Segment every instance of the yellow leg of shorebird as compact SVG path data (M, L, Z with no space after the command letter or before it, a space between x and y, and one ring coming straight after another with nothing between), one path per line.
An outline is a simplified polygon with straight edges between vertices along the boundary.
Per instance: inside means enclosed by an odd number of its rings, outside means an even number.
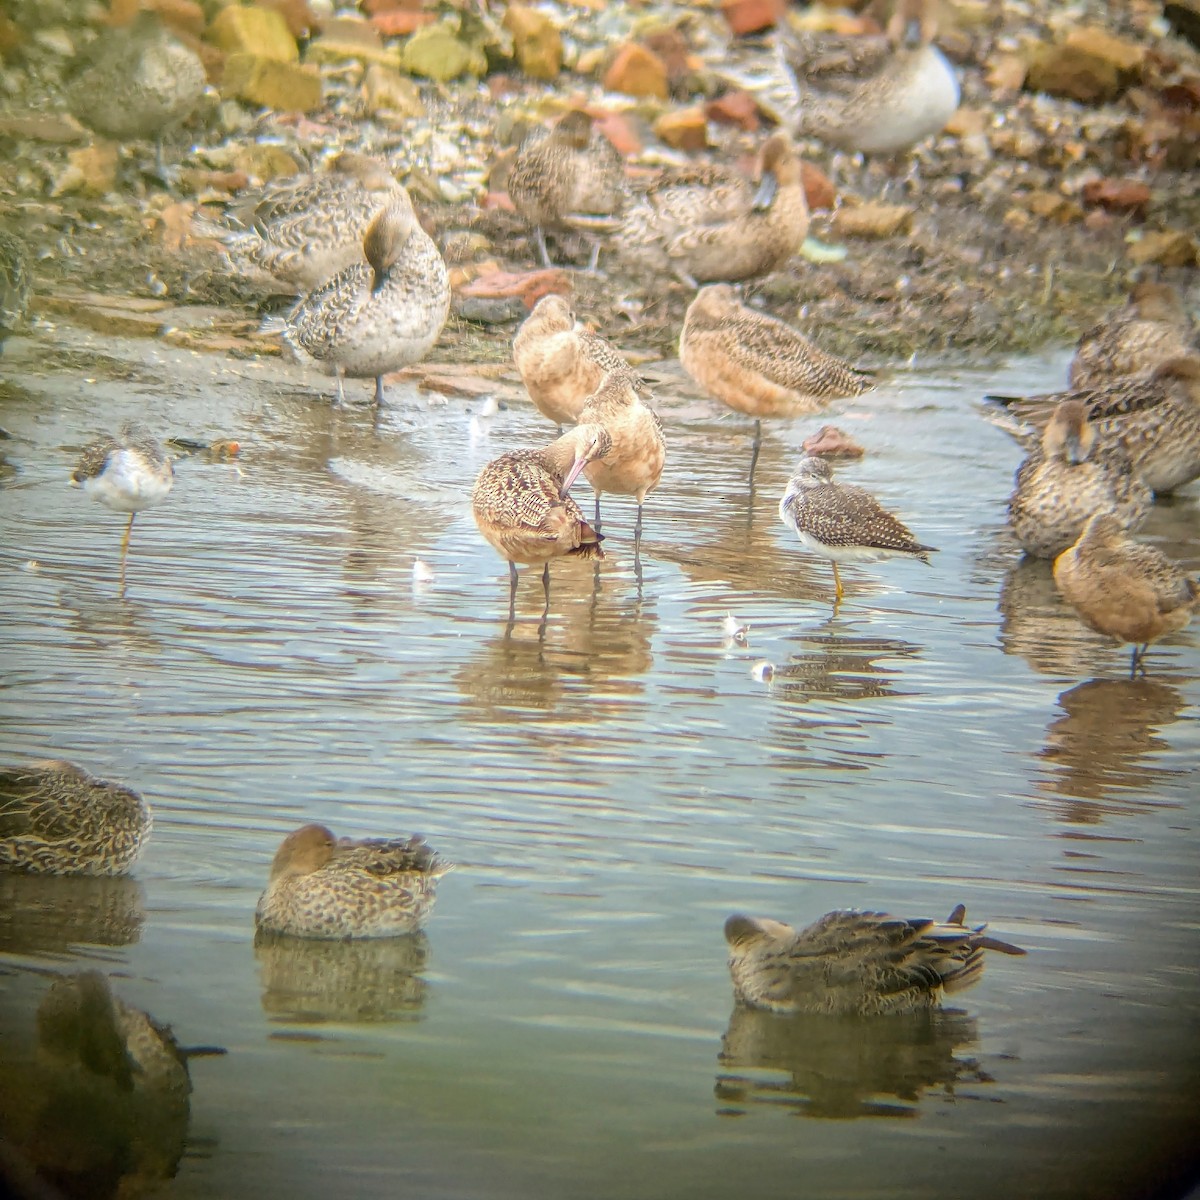
M842 601L844 594L844 589L840 577L838 565L836 562L832 562L835 586L835 608Z
M119 595L123 596L125 589L126 567L128 550L131 534L136 513L131 513L121 542L120 559Z

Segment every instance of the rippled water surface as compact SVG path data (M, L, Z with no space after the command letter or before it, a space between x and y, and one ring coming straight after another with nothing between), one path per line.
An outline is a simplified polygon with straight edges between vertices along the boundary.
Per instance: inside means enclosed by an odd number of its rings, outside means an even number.
M155 807L155 832L130 882L0 880L0 1053L29 1058L47 972L100 965L121 997L171 1024L182 1042L223 1045L227 1056L194 1060L189 1140L170 1193L181 1197L969 1197L1144 1195L1194 1165L1200 1130L1197 720L1200 671L1197 627L1152 650L1147 678L1129 680L1126 653L1087 631L1057 602L1046 565L1019 562L1003 523L1018 448L979 416L981 392L1056 387L1064 357L978 372L898 371L880 390L829 414L870 451L839 474L872 490L940 551L933 560L846 568L847 599L835 616L829 565L802 554L775 507L813 419L769 429L749 495L750 426L652 367L670 440L667 475L648 505L640 565L632 558L632 502L605 500L606 561L555 564L547 620L536 574L523 575L511 624L506 566L475 533L467 497L477 469L507 447L545 443L553 432L519 395L483 429L468 402L397 385L377 427L365 406L331 410L324 381L278 365L60 334L10 343L3 371L0 602L5 617L0 736L6 760L62 756L141 790ZM985 979L935 1022L790 1023L733 1011L721 925L734 910L802 923L839 906L943 917L958 903L1030 955L991 959ZM252 912L280 837L313 819L351 836L420 832L454 862L423 940L254 949ZM78 448L97 432L139 415L164 435L238 438L239 465L181 458L173 496L136 520L125 599L115 587L122 520L66 485ZM1143 535L1195 569L1200 564L1196 490L1156 509ZM726 613L750 624L748 647L724 642ZM414 583L414 558L433 568L432 582ZM751 674L762 659L777 666L769 683Z

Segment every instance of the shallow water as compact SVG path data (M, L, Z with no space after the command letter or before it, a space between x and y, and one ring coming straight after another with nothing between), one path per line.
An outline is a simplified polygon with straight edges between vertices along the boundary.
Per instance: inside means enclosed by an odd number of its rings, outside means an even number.
M555 564L548 619L535 573L523 576L511 625L506 567L476 535L467 499L477 469L505 448L550 440L545 422L517 397L480 432L468 404L395 385L377 428L366 406L330 409L326 381L289 368L60 331L10 343L0 364L7 470L0 493L5 656L0 729L4 759L62 756L141 790L155 807L156 828L131 882L0 880L0 1052L28 1059L46 973L100 964L122 997L172 1025L183 1043L222 1044L229 1055L193 1061L190 1132L172 1196L681 1197L1140 1196L1196 1165L1200 1068L1197 773L1200 655L1195 628L1152 650L1147 679L1127 679L1127 654L1084 629L1056 600L1046 565L1020 563L1003 525L1018 448L978 415L982 391L1047 389L1063 377L1063 355L984 372L899 370L877 391L829 414L870 450L839 475L870 488L939 551L933 561L846 568L847 600L834 616L830 567L803 554L774 510L812 419L769 429L749 497L750 424L697 397L665 367L659 394L670 440L666 478L648 504L640 564L632 559L632 502L605 501L606 561ZM802 923L838 906L942 917L958 903L1030 955L992 958L985 979L936 1022L790 1023L733 1012L721 924L735 910ZM281 835L315 819L346 835L421 833L454 862L423 940L255 950L252 911ZM180 459L173 496L135 523L125 598L116 596L121 519L65 485L81 444L134 415L164 434L239 439L238 465ZM1155 511L1142 536L1198 567L1196 489ZM723 641L726 613L750 624L748 647ZM770 683L751 675L762 659L777 665ZM436 574L415 584L414 557Z

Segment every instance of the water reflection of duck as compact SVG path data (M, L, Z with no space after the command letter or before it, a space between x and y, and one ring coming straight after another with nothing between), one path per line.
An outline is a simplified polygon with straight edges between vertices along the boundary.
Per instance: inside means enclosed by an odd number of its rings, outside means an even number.
M836 1118L913 1116L924 1091L935 1088L949 1093L958 1082L989 1082L989 1078L974 1059L957 1057L955 1051L978 1040L975 1020L957 1010L940 1010L896 1016L884 1021L861 1017L785 1016L736 1006L722 1040L715 1094L725 1113L744 1114L751 1105L763 1104L812 1117ZM746 1071L782 1073L783 1078L748 1075Z
M272 1018L300 1022L366 1022L408 1020L419 1018L428 988L423 973L429 961L429 942L420 932L392 938L344 941L323 941L260 933L255 937L255 956L260 968L263 1010Z
M95 970L58 978L44 996L37 1012L37 1050L26 1059L18 1051L0 1074L0 1112L5 1115L4 1137L21 1155L38 1180L57 1190L52 1194L74 1197L124 1197L142 1195L174 1177L185 1148L190 1110L189 1056L224 1051L209 1049L188 1050L180 1047L169 1029L114 995L105 976Z
M1168 744L1155 733L1178 719L1187 702L1175 687L1145 678L1130 679L1093 679L1063 692L1057 701L1063 713L1049 724L1040 756L1047 774L1039 783L1039 791L1061 809L1062 818L1073 823L1095 824L1107 815L1141 812L1162 802L1154 800L1155 787L1164 780L1186 774L1155 763L1152 756Z
M834 911L799 931L777 920L733 915L725 923L725 936L730 948L729 963L736 1001L749 1007L780 1013L838 1016L909 1013L940 1006L942 995L962 991L978 981L984 970L984 954L988 949L1011 955L1024 955L1026 951L985 934L986 926L967 927L964 906L958 905L945 922L897 918L881 912Z
M311 823L286 836L273 859L268 886L259 899L255 915L257 929L303 938L328 939L391 937L416 931L433 907L438 879L452 868L419 837L387 839L336 839L328 828Z
M144 895L140 884L129 876L103 877L35 875L0 871L0 952L19 954L51 954L68 952L78 945L126 946L139 941L144 920Z
M124 874L133 865L151 828L152 814L140 795L128 788L96 777L70 762L52 760L0 768L0 867L37 874L108 876Z

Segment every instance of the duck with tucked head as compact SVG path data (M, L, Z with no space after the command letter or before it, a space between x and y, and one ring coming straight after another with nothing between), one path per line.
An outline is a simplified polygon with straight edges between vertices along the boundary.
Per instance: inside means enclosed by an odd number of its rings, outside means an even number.
M729 967L738 1004L782 1014L873 1015L915 1012L939 1007L944 994L958 992L977 982L983 972L985 950L1020 956L1027 952L983 933L987 926L966 927L964 906L959 905L945 922L898 918L879 912L834 911L799 931L776 920L733 915L725 923L725 936L730 948Z
M221 240L239 270L252 277L263 276L290 288L309 290L361 260L367 227L382 207L411 205L407 193L382 160L349 150L336 156L324 172L270 181L254 193L242 196L219 216L193 216L193 227L198 235Z
M1081 334L1069 371L1069 388L1076 390L1104 387L1143 371L1152 370L1168 360L1196 352L1198 348L1195 329L1177 289L1169 284L1141 280L1133 286L1126 304Z
M700 166L670 170L650 186L628 213L618 241L619 252L631 269L663 275L673 274L692 288L709 281L737 281L759 277L779 268L798 251L808 231L809 215L800 159L787 135L775 134L764 143L759 156L759 186L754 190L745 179L719 168Z
M263 324L264 331L280 333L300 359L315 362L337 378L338 403L344 402L343 377L375 378L375 405L383 401L383 375L420 361L437 341L449 313L450 289L446 265L431 238L421 229L407 197L377 213L363 238L363 261L346 268L301 299L285 318L272 318Z
M59 759L0 768L0 868L34 874L106 876L124 875L134 863L150 832L152 819L149 807L138 793L124 786L94 776L76 765Z
M1059 592L1091 629L1133 647L1130 664L1131 676L1144 669L1149 646L1161 638L1186 628L1200 604L1200 583L1157 548L1134 541L1117 516L1107 512L1094 514L1087 522L1076 542L1056 558L1052 572Z
M419 837L392 839L336 839L327 827L311 823L286 836L273 859L268 885L258 902L255 917L257 928L263 932L318 939L373 938L409 934L419 928L433 907L438 879L451 868Z

